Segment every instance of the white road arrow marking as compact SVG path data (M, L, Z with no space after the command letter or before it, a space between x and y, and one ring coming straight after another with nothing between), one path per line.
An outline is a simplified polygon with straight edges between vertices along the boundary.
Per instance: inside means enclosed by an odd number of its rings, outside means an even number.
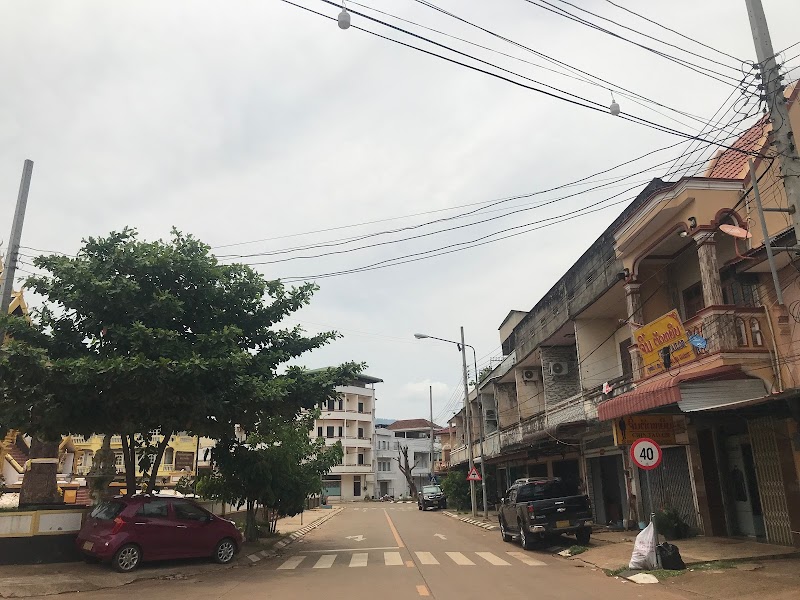
M436 533L438 534L434 534L434 537L437 537L443 540L444 540L448 539L442 534Z
M347 536L346 539L354 540L355 541L360 542L365 540L365 537L362 535L358 535L356 536Z

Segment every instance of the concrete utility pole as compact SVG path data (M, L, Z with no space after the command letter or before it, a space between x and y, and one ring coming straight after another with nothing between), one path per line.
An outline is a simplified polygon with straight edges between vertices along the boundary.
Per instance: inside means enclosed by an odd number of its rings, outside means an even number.
M762 86L772 121L774 146L778 153L781 174L788 201L789 211L792 217L796 238L800 243L800 214L797 209L800 205L800 161L784 95L784 88L772 44L761 0L745 0L762 78Z
M484 519L488 520L488 503L486 483L486 478L484 452L484 428L485 412L480 398L479 385L479 377L477 365L477 361L475 348L471 347L473 354L475 375L476 401L480 411L479 428L480 455L481 467L482 504L483 504Z
M432 392L432 386L429 386L429 393L430 415L430 480L432 484L434 480L434 432L433 415Z
M466 355L466 348L464 338L464 329L462 325L460 329L461 335L461 343L463 382L465 398L465 416L466 424L465 431L467 440L466 440L468 451L468 465L471 472L474 467L473 450L471 436L471 412L469 398L468 381ZM477 507L476 488L474 480L470 480L471 509L473 518L477 516Z
M12 226L7 255L6 254L2 282L0 286L0 314L7 314L10 305L20 241L26 208L33 166L33 161L26 159L24 165ZM0 341L5 333L0 329Z

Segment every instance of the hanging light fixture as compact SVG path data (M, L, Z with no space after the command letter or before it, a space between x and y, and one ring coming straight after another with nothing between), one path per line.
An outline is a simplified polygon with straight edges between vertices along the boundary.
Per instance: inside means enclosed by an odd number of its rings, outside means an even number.
M342 0L342 10L338 16L338 25L340 29L345 30L349 28L351 23L351 18L349 13L346 8L344 0Z
M619 105L615 100L613 94L613 92L611 92L611 97L612 101L609 108L610 113L614 116L618 116L620 114L621 110Z

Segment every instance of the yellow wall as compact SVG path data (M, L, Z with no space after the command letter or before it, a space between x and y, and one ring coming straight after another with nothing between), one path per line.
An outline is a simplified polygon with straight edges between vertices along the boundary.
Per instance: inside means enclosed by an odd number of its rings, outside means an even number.
M182 474L193 474L194 466L194 456L197 446L197 437L193 436L175 434L171 439L168 448L172 448L175 453L180 452L187 452L192 454L192 462L190 470L182 473L178 470L164 465L163 460L158 471L158 476L174 476ZM81 464L81 458L84 451L91 451L93 456L102 447L103 435L96 434L82 442L72 435L72 443L75 448L75 472ZM122 449L121 441L118 436L112 439L111 450L118 452ZM142 475L141 471L137 469L137 475ZM164 439L159 436L155 439Z

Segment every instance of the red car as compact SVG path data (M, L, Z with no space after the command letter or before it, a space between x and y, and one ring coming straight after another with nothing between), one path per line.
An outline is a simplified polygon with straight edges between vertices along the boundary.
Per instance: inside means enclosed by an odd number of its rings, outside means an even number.
M93 509L77 536L76 547L88 562L110 561L115 570L122 572L132 571L143 561L200 557L210 557L220 564L229 563L240 548L243 541L242 535L232 522L212 514L190 500L173 497L138 495L131 497L118 497L100 504Z

